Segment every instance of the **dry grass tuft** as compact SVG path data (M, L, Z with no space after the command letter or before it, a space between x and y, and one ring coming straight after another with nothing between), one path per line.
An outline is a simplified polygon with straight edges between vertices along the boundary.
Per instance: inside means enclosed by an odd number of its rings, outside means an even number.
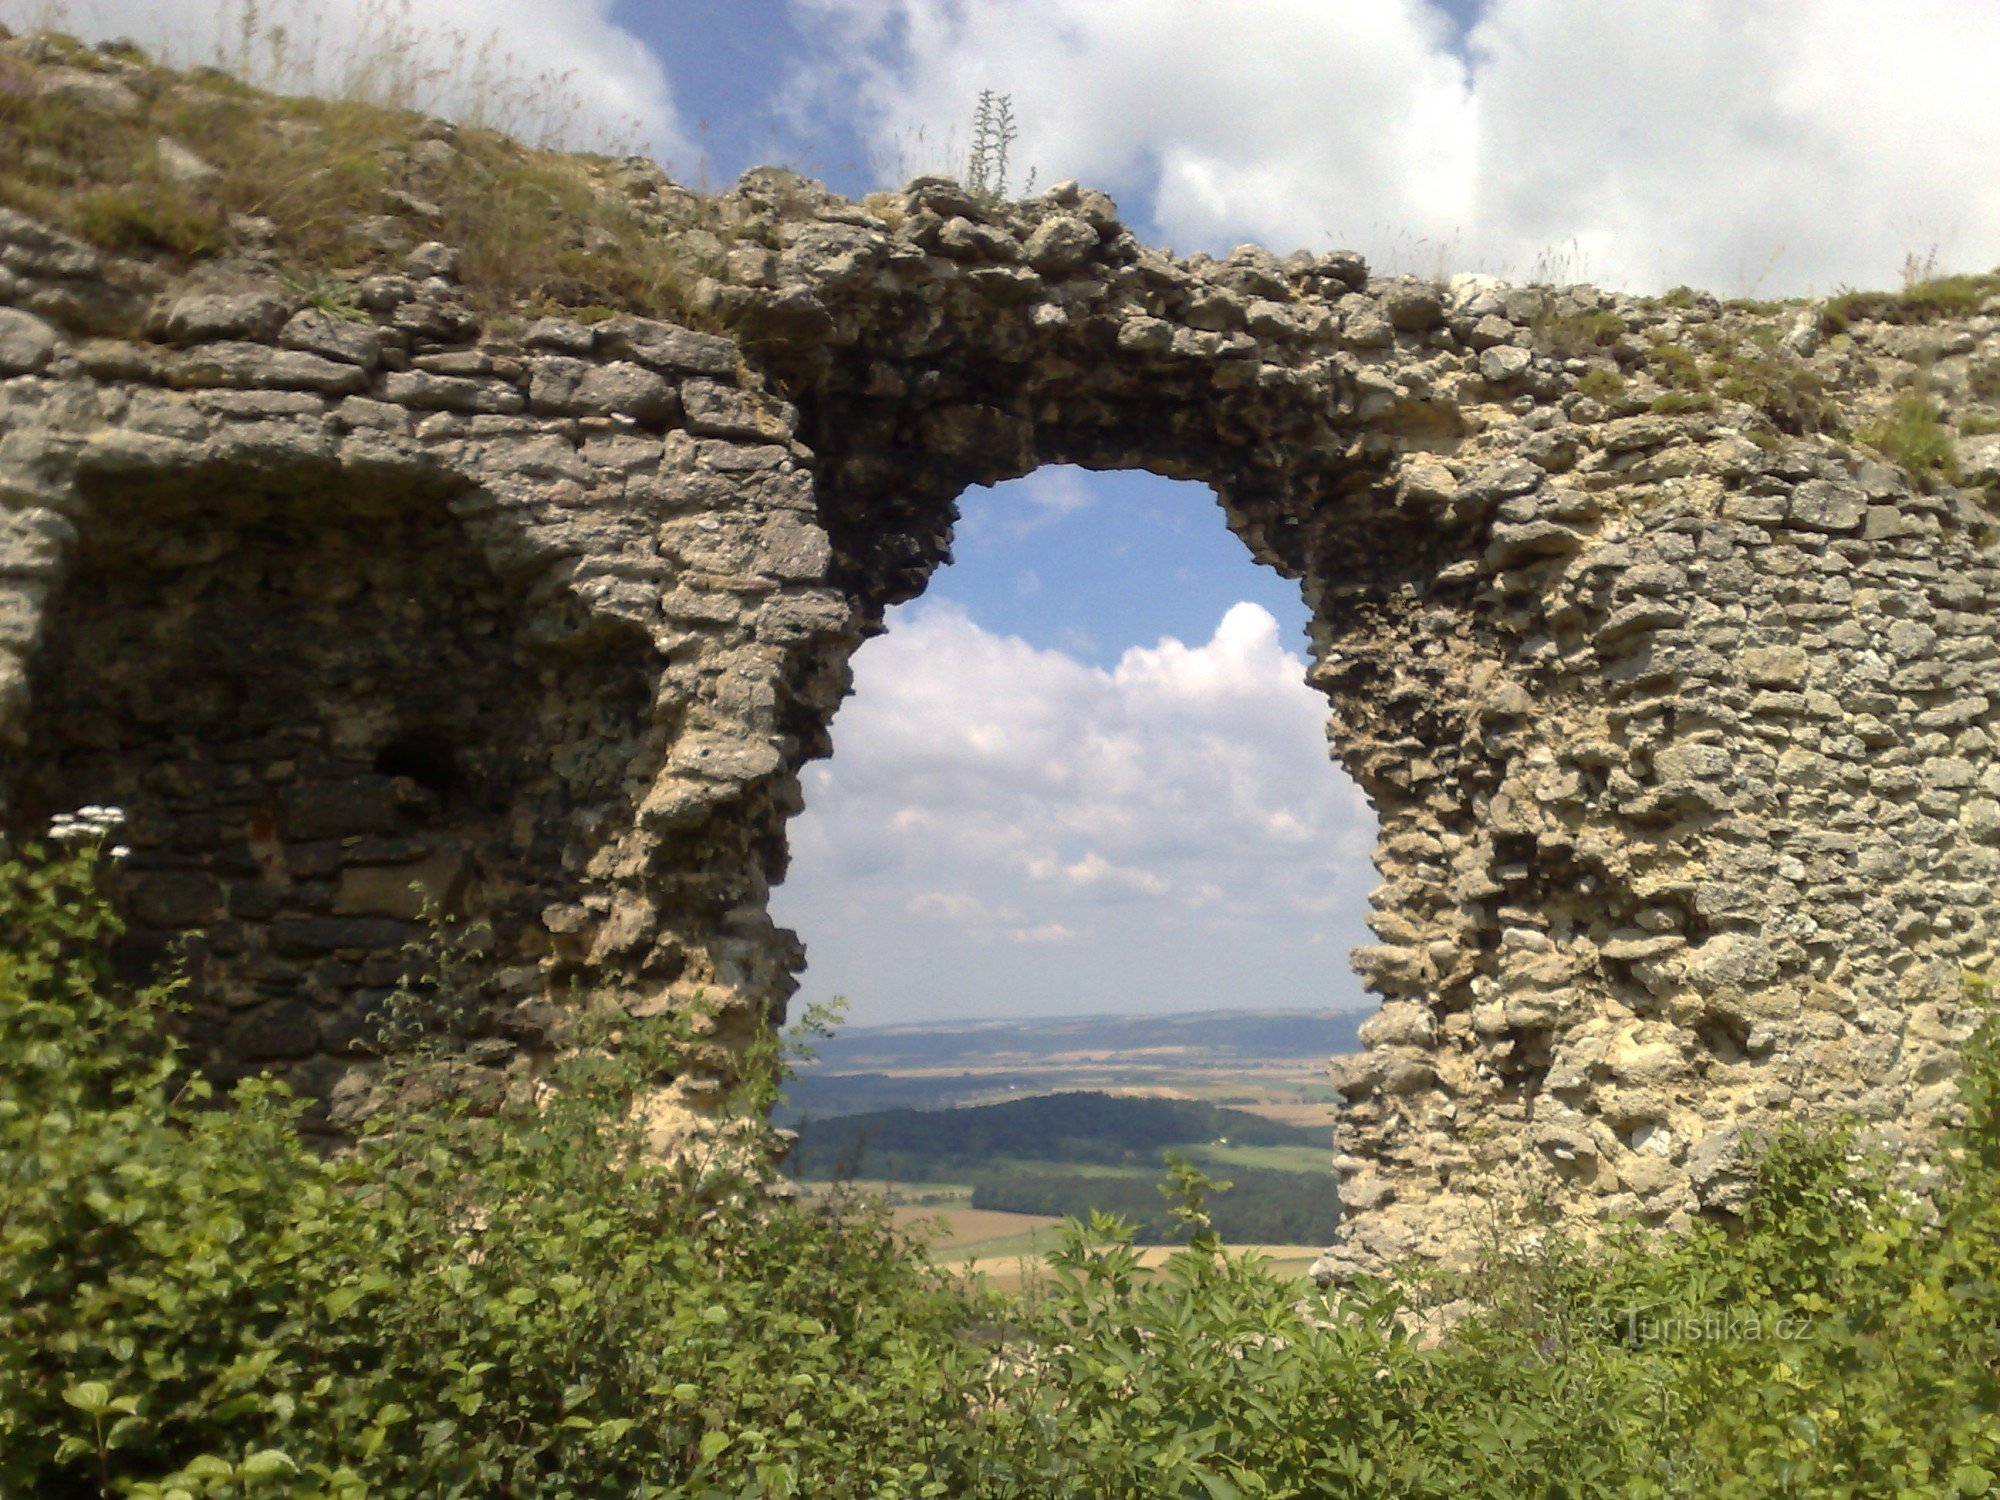
M298 92L276 93L214 66L175 73L118 46L90 47L61 34L38 34L0 46L0 202L115 251L179 261L263 249L301 283L395 267L408 244L438 238L463 251L462 280L474 307L540 311L588 309L685 313L688 288L710 266L679 244L673 228L703 226L726 238L699 200L671 188L652 165L535 149L497 127L503 121L547 140L578 128L582 108L560 75L528 75L490 46L444 43L411 22L407 4L367 0L381 27L359 42L321 54L283 27L265 25L254 2L240 0L239 60L251 75ZM484 95L470 122L454 125L409 106L468 89Z

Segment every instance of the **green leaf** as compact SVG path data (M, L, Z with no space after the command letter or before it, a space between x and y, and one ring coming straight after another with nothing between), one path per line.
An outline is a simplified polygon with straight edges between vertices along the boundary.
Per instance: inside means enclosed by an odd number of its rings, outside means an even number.
M78 1384L63 1391L63 1398L68 1404L94 1417L103 1416L111 1410L112 1392L106 1383L93 1381Z

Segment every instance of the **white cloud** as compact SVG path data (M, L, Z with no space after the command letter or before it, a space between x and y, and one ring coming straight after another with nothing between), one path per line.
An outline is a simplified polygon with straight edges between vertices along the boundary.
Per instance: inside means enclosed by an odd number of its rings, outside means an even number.
M1426 0L795 0L823 38L816 79L859 103L879 151L965 119L981 87L1012 94L1022 126L1014 162L1038 166L1042 182L1073 175L1123 194L1129 214L1187 250L1254 240L1278 250L1353 244L1390 269L1573 273L1640 290L1684 282L1767 294L1894 281L1905 254L1938 245L1942 263L1984 269L2000 258L2000 197L1985 190L1986 164L2000 156L2000 115L1991 98L2000 67L2000 7L1987 0L1813 0L1747 5L1740 0L1492 0L1463 42Z
M1877 0L1800 0L1781 6L1710 0L1608 6L1589 0L1496 0L1471 39L1479 58L1479 218L1505 255L1517 257L1571 233L1585 239L1598 276L1652 286L1673 282L1771 292L1894 282L1903 255L1938 243L1942 257L1984 270L2000 258L2000 201L1987 188L1985 164L2000 156L2000 113L1993 106L1993 80L2000 71L2000 9L1985 0L1933 0L1884 6Z
M33 25L53 11L64 28L88 39L130 38L178 65L221 61L258 81L293 91L412 95L420 108L503 127L537 141L550 136L577 146L625 145L692 162L659 58L611 18L614 0L263 0L255 6L202 0L69 0L52 8L45 0L0 0L0 21ZM257 17L255 37L245 46L239 20L246 12Z
M1010 930L1007 935L1010 941L1025 944L1044 944L1069 942L1079 935L1072 929L1061 923L1049 923L1031 928L1018 928Z
M792 823L793 871L773 906L809 943L811 993L848 992L865 1020L926 1013L925 1005L948 1005L952 1013L1174 1008L1253 1003L1363 1003L1339 952L1364 936L1353 917L1372 881L1373 818L1362 797L1326 755L1324 700L1303 683L1304 661L1281 648L1274 618L1253 603L1231 607L1208 642L1132 648L1109 670L986 631L952 605L929 602L906 611L856 661L856 694L835 721L836 758L806 772L807 811ZM1335 957L1310 942L1333 922L1343 929Z

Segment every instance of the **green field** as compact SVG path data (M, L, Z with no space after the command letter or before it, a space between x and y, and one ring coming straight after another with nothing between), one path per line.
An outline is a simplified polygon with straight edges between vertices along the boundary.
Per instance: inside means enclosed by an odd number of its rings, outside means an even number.
M1325 1177L1331 1172L1331 1148L1312 1145L1256 1145L1210 1144L1188 1146L1181 1152L1205 1170L1225 1172L1232 1167L1291 1172Z
M790 1169L801 1179L836 1179L846 1174L894 1187L892 1202L911 1209L924 1204L952 1212L1086 1218L1097 1211L1135 1224L1141 1243L1169 1243L1185 1234L1159 1189L1171 1153L1231 1187L1212 1196L1211 1210L1217 1232L1233 1243L1296 1245L1330 1240L1340 1211L1331 1165L1331 1132L1193 1099L1072 1091L952 1109L893 1109L802 1123Z

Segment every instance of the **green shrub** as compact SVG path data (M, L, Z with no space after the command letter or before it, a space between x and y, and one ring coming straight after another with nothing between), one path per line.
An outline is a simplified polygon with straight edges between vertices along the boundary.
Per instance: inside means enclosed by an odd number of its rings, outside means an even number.
M1716 406L1715 398L1707 392L1692 392L1680 390L1669 390L1653 400L1649 408L1656 413L1669 414L1713 411Z
M1581 394L1608 405L1613 404L1622 398L1626 390L1626 380L1615 370L1599 366L1588 371L1577 380L1577 390Z
M645 1156L626 1106L677 1044L627 1022L617 1050L584 1046L559 1071L547 1106L480 1121L450 1105L395 1112L349 1153L320 1160L299 1144L296 1103L267 1081L209 1101L159 1033L163 992L118 995L102 952L115 920L89 887L94 856L30 856L0 867L0 1397L0 1494L274 1494L290 1496L915 1495L965 1492L980 1418L964 1401L987 1356L959 1334L985 1310L912 1255L882 1215L850 1204L810 1208L767 1202L692 1165L673 1170Z
M1963 1051L1964 1125L1943 1142L1921 1200L1846 1130L1787 1129L1762 1153L1745 1215L1670 1238L1617 1227L1590 1246L1531 1222L1509 1225L1469 1274L1408 1275L1319 1295L1218 1243L1206 1199L1221 1186L1174 1162L1169 1197L1191 1240L1151 1271L1117 1220L1072 1221L1043 1286L1010 1306L946 1282L864 1205L811 1209L759 1199L717 1159L670 1169L640 1152L628 1105L683 1041L625 1022L614 1049L583 1033L545 1105L478 1121L448 1104L394 1111L348 1153L320 1160L297 1143L295 1103L269 1082L208 1099L158 1029L170 993L120 994L103 952L115 922L91 886L96 856L30 854L0 866L0 1493L30 1496L948 1496L1442 1500L1446 1497L1974 1497L2000 1489L2000 1032L1990 1017Z
M1939 481L1952 482L1957 478L1958 462L1952 431L1943 422L1941 410L1933 400L1918 391L1901 396L1888 418L1859 430L1856 437L1908 471L1920 483L1927 486Z
M1531 335L1540 348L1558 358L1584 358L1603 355L1615 347L1626 332L1624 321L1614 312L1600 310L1587 312L1545 313L1536 318L1531 327Z
M1857 321L1872 319L1896 324L1921 324L1974 315L1988 299L2000 294L2000 273L1945 276L1914 281L1899 292L1844 292L1828 300L1824 312L1829 331L1839 332Z
M1824 380L1814 371L1798 361L1781 358L1770 348L1749 352L1739 350L1717 359L1713 365L1717 394L1724 399L1748 404L1760 410L1779 430L1797 436L1840 431L1837 409L1828 397Z

